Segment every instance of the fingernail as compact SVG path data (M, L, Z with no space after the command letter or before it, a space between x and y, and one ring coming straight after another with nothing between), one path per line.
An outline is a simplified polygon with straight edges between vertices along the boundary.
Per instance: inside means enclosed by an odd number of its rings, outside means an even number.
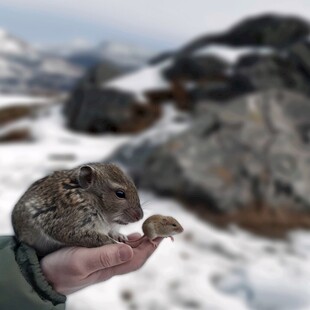
M119 254L121 261L126 261L130 260L130 259L132 255L132 254L129 248L124 246L120 248L119 253Z

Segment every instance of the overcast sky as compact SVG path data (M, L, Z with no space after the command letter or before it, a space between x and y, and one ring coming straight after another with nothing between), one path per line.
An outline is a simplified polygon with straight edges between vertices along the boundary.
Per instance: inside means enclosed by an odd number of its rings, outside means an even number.
M93 42L106 41L125 41L157 49L165 49L174 48L199 35L207 32L223 30L242 18L251 15L266 12L273 12L298 15L310 19L310 0L207 0L5 0L0 0L0 26L17 35L31 42L46 44L60 43L80 38Z

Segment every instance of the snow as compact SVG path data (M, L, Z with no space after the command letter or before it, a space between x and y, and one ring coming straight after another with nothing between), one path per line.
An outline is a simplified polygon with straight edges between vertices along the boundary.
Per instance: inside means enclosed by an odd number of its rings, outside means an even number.
M45 44L43 45L36 45L37 49L43 52L48 54L52 53L56 55L59 55L63 57L68 57L73 55L79 53L87 52L95 48L93 44L85 38L81 37L76 37L78 38L75 38L71 41L61 44L50 45L46 46Z
M56 58L50 57L51 58L46 58L41 64L39 69L41 73L47 74L60 75L61 75L74 78L78 76L81 76L83 72L79 67L72 65L69 63L60 58Z
M51 100L47 98L39 97L28 96L18 95L1 95L0 98L0 110L4 108L15 106L25 106L37 104L44 105L51 103Z
M54 77L59 78L59 84L63 81L64 85L73 81L82 75L83 71L81 68L70 63L61 57L48 55L38 50L33 46L8 33L4 30L0 28L0 90L7 92L29 92L29 89L34 89L38 85L44 90L48 86L45 86L49 83L55 84Z
M243 47L231 47L223 45L213 44L206 47L200 49L196 51L195 52L194 54L198 56L205 55L214 55L224 59L229 62L232 63L236 62L239 58L248 54L267 55L273 54L274 52L272 48L260 47L261 48L255 47L257 48Z
M19 39L13 36L4 30L4 29L0 28L0 54L9 54L11 55L20 56L27 53L27 57L31 57L33 58L37 56L36 50L31 47L31 46Z
M96 47L92 52L99 54L101 59L106 59L122 66L129 67L138 67L145 64L155 53L145 48L128 43L120 42L104 42Z
M102 85L105 88L113 88L118 89L124 91L133 92L141 103L147 101L144 95L146 91L151 90L164 90L169 89L169 84L164 78L161 73L162 70L170 64L170 60L169 60L157 65L151 66L150 65L143 68L134 72L112 80Z
M154 254L140 270L126 275L115 277L106 282L92 286L68 297L67 310L117 309L170 310L192 309L213 310L303 310L310 309L310 232L298 231L294 232L285 240L270 240L252 235L233 226L226 230L221 230L203 221L174 200L160 198L150 192L139 192L146 217L156 213L171 215L178 219L185 229L184 233L175 237L174 244L168 239L164 240ZM65 128L60 113L60 106L53 106L39 118L30 122L36 138L34 143L0 144L0 197L1 201L0 234L11 234L10 213L16 201L32 182L54 170L69 168L85 162L98 161L110 155L113 150L127 142L156 138L161 124L165 131L169 131L168 119L175 115L173 109L167 107L164 120L160 121L146 133L135 136L116 136L110 135L90 136L71 132ZM141 230L142 221L124 227L123 233L129 233ZM126 301L121 297L124 292L132 293L132 300ZM179 128L175 127L172 131L182 130L183 123ZM5 97L0 97L1 104L5 104Z

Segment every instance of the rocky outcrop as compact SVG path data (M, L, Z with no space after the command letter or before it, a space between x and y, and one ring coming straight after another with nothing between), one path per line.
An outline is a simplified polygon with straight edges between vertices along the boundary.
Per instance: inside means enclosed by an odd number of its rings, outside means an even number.
M278 88L288 89L310 95L309 87L310 79L310 45L307 41L310 32L309 23L296 17L267 14L250 18L245 20L223 33L207 35L191 42L176 52L170 66L163 71L164 76L173 84L177 84L179 89L183 96L176 97L176 101L181 100L183 106L192 107L193 103L206 99L221 101L226 101L256 91Z
M178 51L164 53L152 59L147 67L122 78L123 69L111 63L104 63L92 69L89 73L79 84L66 104L65 115L70 129L87 132L136 132L150 126L160 113L158 105L172 101L179 110L194 110L196 104L208 100L224 103L228 103L234 99L247 94L274 89L286 89L310 96L310 91L308 86L310 82L310 44L306 41L310 32L308 23L296 17L267 14L246 19L225 32L218 34L211 34L193 41ZM148 85L145 89L137 91L139 84L144 85L146 80ZM137 101L146 103L143 107ZM141 75L142 71L148 74ZM124 78L126 82L124 87Z
M294 16L284 16L273 14L264 14L262 15L249 18L236 25L226 32L219 34L213 34L198 38L181 48L178 54L181 57L207 45L216 44L226 45L236 47L243 47L247 46L254 47L260 47L285 48L301 40L306 39L310 32L309 22Z
M113 133L126 132L136 132L146 128L158 118L160 114L159 108L155 105L139 104L135 99L133 94L119 90L87 87L86 89L82 88L75 91L66 105L64 110L67 120L67 125L72 129L85 132L92 133L115 132Z

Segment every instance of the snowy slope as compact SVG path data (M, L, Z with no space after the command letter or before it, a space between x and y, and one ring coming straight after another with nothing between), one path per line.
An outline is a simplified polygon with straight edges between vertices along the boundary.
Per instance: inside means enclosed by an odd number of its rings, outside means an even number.
M107 62L112 63L117 66L124 68L136 68L146 64L147 61L154 56L154 53L151 51L135 45L127 43L115 42L104 42L98 45L94 46L88 45L82 41L60 47L56 53L57 54L66 56L66 58L74 64L78 64L89 68L101 62Z
M178 203L172 200L159 198L145 191L140 194L146 217L154 213L170 214L177 218L185 228L185 233L175 237L175 244L168 239L163 241L155 253L142 269L130 274L113 278L106 282L90 287L68 297L67 310L88 310L107 309L128 310L132 309L151 310L175 310L190 309L213 310L310 310L310 234L302 231L291 234L287 240L275 241L257 237L233 227L226 231L217 229L205 223L185 209ZM31 122L37 139L34 143L0 144L0 198L1 202L0 219L0 234L11 234L10 213L15 202L31 183L54 169L69 168L82 163L99 160L108 156L118 146L133 139L131 136L120 136L104 135L94 137L73 133L65 129L59 111L59 107L53 107L50 112L40 119ZM141 231L141 222L126 226L125 233ZM158 135L158 127L164 125L159 121L152 130L148 131L147 138ZM132 296L129 301L121 297L125 294ZM135 136L134 141L139 140L139 136Z
M82 75L83 71L82 69L68 62L64 59L58 56L48 55L39 51L29 44L11 35L4 30L0 28L0 92L28 92L34 89L37 90L53 90L70 88L74 81Z
M0 54L4 54L17 56L21 56L25 54L29 57L34 58L38 57L38 54L35 49L30 46L30 45L16 37L6 32L4 29L0 28Z

